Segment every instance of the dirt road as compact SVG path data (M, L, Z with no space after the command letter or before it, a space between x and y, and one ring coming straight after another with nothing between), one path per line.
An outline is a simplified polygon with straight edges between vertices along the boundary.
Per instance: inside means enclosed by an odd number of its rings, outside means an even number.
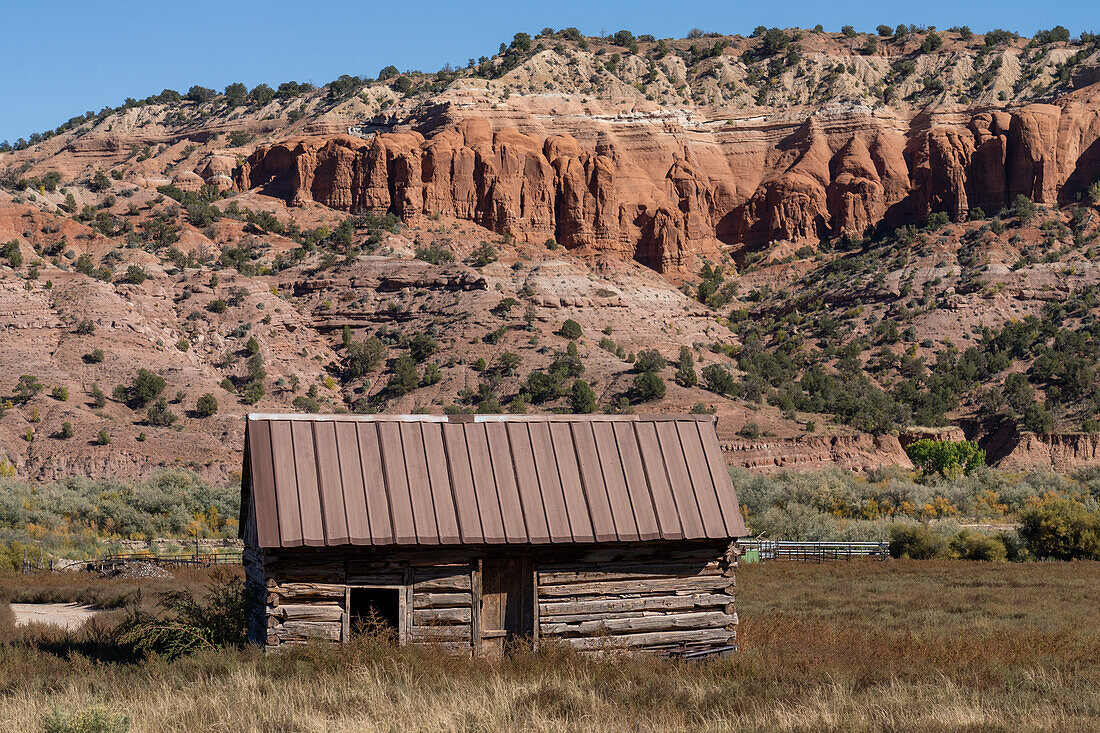
M25 625L33 623L38 623L52 625L74 630L98 613L90 606L73 603L46 603L42 604L24 603L11 603L10 606L15 616L17 625Z

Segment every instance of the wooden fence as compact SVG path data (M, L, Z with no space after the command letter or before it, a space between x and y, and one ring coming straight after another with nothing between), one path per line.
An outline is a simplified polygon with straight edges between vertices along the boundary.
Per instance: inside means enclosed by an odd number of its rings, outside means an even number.
M802 541L768 540L741 540L738 544L745 553L744 557L750 562L754 560L763 561L772 560L817 562L859 559L869 559L883 561L889 558L889 541L859 542Z
M121 553L112 553L89 563L89 569L104 572L131 563L140 562L168 568L209 567L220 565L241 565L241 550L228 549L209 552L200 552L165 554L155 554L145 551Z

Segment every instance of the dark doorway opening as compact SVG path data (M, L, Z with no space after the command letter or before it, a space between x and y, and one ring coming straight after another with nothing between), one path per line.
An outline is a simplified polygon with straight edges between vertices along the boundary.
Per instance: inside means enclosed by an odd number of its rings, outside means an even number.
M350 630L352 635L390 631L396 634L399 628L400 605L398 589L353 587L350 591Z

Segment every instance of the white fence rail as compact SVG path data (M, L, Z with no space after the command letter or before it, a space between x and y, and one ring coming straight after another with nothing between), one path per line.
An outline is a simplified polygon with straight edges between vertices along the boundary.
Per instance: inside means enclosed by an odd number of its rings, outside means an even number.
M755 550L759 561L774 560L817 562L867 558L877 560L886 560L889 556L889 541L861 542L803 541L768 540L742 540L737 543L746 553Z

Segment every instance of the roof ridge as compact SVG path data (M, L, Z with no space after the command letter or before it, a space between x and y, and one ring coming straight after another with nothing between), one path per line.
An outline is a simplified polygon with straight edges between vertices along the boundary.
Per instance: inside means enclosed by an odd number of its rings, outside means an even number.
M384 422L474 423L497 422L637 422L670 421L715 422L716 416L684 413L649 413L620 415L598 414L548 414L518 415L492 414L346 414L282 413L250 413L246 416L248 421L267 420L339 421Z

